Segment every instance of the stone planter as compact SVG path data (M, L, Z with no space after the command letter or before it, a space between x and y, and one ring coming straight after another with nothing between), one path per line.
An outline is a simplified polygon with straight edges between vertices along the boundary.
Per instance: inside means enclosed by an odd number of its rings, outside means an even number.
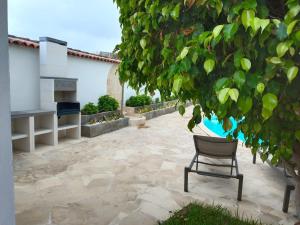
M81 132L82 136L87 137L94 137L120 129L125 127L128 126L129 122L129 118L120 118L120 119L112 121L100 123L92 124L85 124L81 126Z
M161 116L167 114L172 113L176 111L176 107L175 106L173 107L166 108L155 110L141 114L139 114L143 116L147 119L146 120L154 119L153 118Z
M177 102L177 100L173 100L175 101L162 102L162 103L153 104L144 106L136 107L124 107L124 114L127 116L131 116L142 115L156 111L163 110L166 108L173 108L168 106ZM151 109L151 111L150 112L142 113L142 114L138 112L142 109L147 107ZM161 109L162 108L164 109Z
M95 121L102 120L106 116L108 116L114 113L121 113L120 110L116 110L116 111L103 112L91 115L81 115L81 125L83 125L87 124L91 121L97 120Z

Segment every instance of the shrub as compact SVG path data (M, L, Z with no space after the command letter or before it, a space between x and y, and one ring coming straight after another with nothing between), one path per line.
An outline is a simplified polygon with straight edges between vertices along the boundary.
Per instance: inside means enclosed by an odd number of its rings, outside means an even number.
M96 105L94 103L90 102L85 105L84 106L82 110L81 109L82 114L86 115L90 115L98 113L98 109Z
M139 95L135 96L131 96L126 102L126 106L132 107L136 107L141 106L150 105L152 101L151 97L150 97L146 95Z
M158 104L159 102L160 104L160 98L157 97L157 99L156 97L154 103Z
M98 108L99 112L101 112L114 111L118 109L119 105L118 101L114 98L108 95L103 95L105 96L101 96L98 100Z
M227 209L221 206L213 205L208 205L196 203L192 203L185 207L181 210L177 212L167 220L161 223L163 225L183 225L181 224L190 225L197 225L201 224L218 225L222 224L237 225L264 225L260 222L255 220L241 217L238 215L233 214Z

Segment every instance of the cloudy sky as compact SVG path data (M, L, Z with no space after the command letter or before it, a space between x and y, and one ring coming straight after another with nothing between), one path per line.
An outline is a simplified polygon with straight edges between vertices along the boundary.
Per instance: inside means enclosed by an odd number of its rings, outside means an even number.
M8 23L9 34L29 38L37 41L40 36L47 36L62 40L67 41L69 47L92 52L106 51L111 52L121 39L121 32L118 20L118 10L115 4L113 4L113 0L32 0L8 0Z

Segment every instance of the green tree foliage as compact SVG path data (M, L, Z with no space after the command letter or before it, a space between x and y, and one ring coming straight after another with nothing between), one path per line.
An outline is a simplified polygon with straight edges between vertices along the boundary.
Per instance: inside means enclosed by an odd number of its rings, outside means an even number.
M120 22L122 26L122 43L116 47L122 60L119 70L121 81L127 82L136 89L144 87L150 92L159 90L163 98L170 96L174 93L182 103L190 100L196 105L201 105L201 110L195 109L189 125L190 130L200 122L202 113L209 118L212 112L217 115L220 121L226 122L232 116L241 122L232 136L236 138L239 131L243 131L247 140L246 145L252 147L254 152L260 147L263 151L263 160L270 156L275 164L281 158L290 159L293 154L293 146L295 142L300 140L300 80L299 72L300 28L300 6L298 0L275 1L269 0L168 0L115 0L120 10Z
M98 108L99 112L101 112L114 111L118 109L119 105L118 101L114 98L108 95L103 95L105 96L101 96L98 100Z
M131 107L137 107L141 106L150 105L152 102L152 98L150 96L144 95L139 95L135 96L131 96L126 102L126 106Z

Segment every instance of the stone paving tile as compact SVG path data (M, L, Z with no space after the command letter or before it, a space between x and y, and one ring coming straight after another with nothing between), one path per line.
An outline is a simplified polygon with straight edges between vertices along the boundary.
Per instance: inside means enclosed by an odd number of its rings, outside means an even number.
M91 139L84 138L77 140L64 142L55 147L48 146L40 149L33 153L14 153L15 188L16 214L17 225L153 225L169 216L171 212L179 209L190 202L198 201L210 204L220 204L226 207L234 213L238 212L244 216L251 217L276 225L292 225L295 221L293 214L295 210L293 201L291 201L289 213L285 214L281 211L284 188L284 179L276 173L267 165L258 160L257 164L253 166L250 151L239 144L238 155L240 170L244 175L243 202L237 202L237 180L231 180L203 177L193 174L189 178L189 193L183 192L183 168L188 165L194 154L194 149L192 135L188 130L186 126L192 110L188 107L186 116L182 117L176 112L147 121L148 128L129 127ZM195 133L206 135L210 132L200 127L195 129ZM215 170L209 168L203 167L209 170Z

